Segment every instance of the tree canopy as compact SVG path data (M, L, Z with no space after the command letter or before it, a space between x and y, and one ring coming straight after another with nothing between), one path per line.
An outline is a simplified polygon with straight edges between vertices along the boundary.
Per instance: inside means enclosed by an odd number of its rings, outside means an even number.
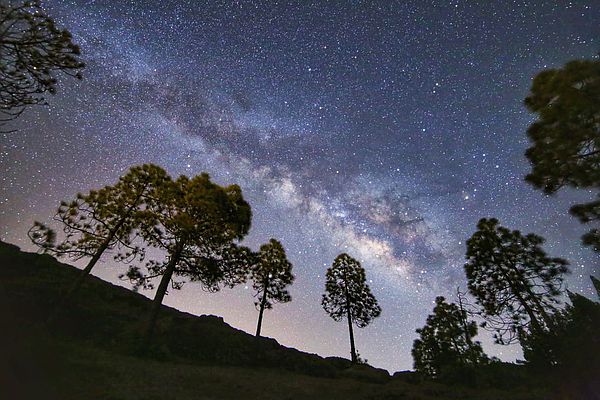
M542 71L534 78L529 95L525 100L525 104L530 111L538 115L538 119L528 129L527 133L532 145L525 153L532 166L532 170L526 177L526 181L550 195L565 186L592 189L596 196L600 196L600 108L600 60L578 60L569 62L562 68ZM600 219L600 198L593 201L573 206L570 211L583 223L597 223ZM583 236L584 244L592 246L594 250L600 251L600 232L596 227Z
M487 362L487 358L483 352L480 343L472 340L477 334L477 324L473 321L468 321L466 312L453 303L446 303L445 298L440 296L436 298L436 304L432 314L428 316L426 324L423 328L415 330L421 336L414 341L412 352L415 370L432 378L439 377L444 370L462 366L481 364Z
M500 226L497 219L484 219L479 220L477 230L467 242L466 263L464 267L467 277L469 290L482 308L482 313L486 320L485 326L495 331L495 338L498 343L510 343L531 330L542 331L552 324L549 313L557 303L562 287L563 275L568 272L566 259L548 257L541 246L544 242L543 238L534 234L523 235L518 231Z
M212 182L208 174L203 174L190 178L182 176L161 186L149 207L146 224L142 225L141 236L149 245L165 251L167 257L163 260L151 260L146 263L148 274L143 274L137 266L131 266L127 276L138 284L146 286L150 278L161 277L155 296L152 309L149 314L146 330L146 340L151 337L160 306L169 286L179 290L182 283L174 281L175 276L200 283L204 289L210 292L218 291L222 285L232 286L245 281L252 259L250 250L235 243L246 235L250 227L251 213L249 204L244 200L239 186L233 185L222 187Z
M68 257L75 260L86 258L90 259L79 278L68 292L67 296L76 290L106 251L119 250L113 257L119 261L131 262L138 256L143 258L144 250L134 241L142 226L147 224L147 208L158 188L171 180L163 169L155 165L145 163L145 165L133 167L112 186L107 186L99 190L92 190L86 194L79 193L72 202L62 202L53 220L61 225L62 235L58 236L52 228L40 222L35 222L29 233L30 240L43 251L59 257Z
M347 318L349 329L352 361L356 363L357 357L352 326L355 325L360 328L366 327L372 320L380 315L381 310L366 281L366 273L358 261L344 253L336 257L333 264L326 272L326 278L325 293L322 298L322 305L325 311L336 321Z
M294 277L292 270L292 265L287 259L284 248L280 242L272 238L268 243L261 246L256 259L251 268L250 274L255 292L255 296L261 298L255 304L259 311L259 316L257 326L256 336L260 336L263 314L265 309L271 309L274 303L283 303L291 301L291 297L286 287L294 282Z
M69 31L57 27L53 19L46 14L38 1L27 1L23 2L3 1L0 5L0 125L20 115L27 106L47 103L43 94L56 92L57 74L62 73L80 79L84 63L79 59L80 49L73 41Z

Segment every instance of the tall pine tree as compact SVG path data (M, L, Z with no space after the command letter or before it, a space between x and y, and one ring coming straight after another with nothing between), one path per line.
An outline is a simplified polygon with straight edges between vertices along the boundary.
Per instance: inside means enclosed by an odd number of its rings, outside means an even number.
M256 295L260 300L255 303L259 311L259 315L257 325L256 336L260 337L264 310L271 309L274 303L283 303L291 301L291 297L286 287L294 282L294 278L292 271L292 265L287 259L284 248L279 241L272 239L266 244L262 245L257 255L257 259L253 265L250 274Z
M326 278L325 293L322 298L322 305L325 311L337 322L346 317L348 324L352 362L356 363L358 359L354 339L353 325L362 328L367 326L372 320L380 315L381 309L366 282L366 273L358 261L344 253L339 255L334 261L332 266L326 271Z
M443 371L460 366L466 366L486 363L487 359L479 342L473 340L477 333L477 324L473 321L468 321L466 312L453 303L446 303L444 297L436 297L436 304L432 314L428 316L426 324L423 328L415 330L421 336L414 341L412 352L415 370L431 378L438 378Z

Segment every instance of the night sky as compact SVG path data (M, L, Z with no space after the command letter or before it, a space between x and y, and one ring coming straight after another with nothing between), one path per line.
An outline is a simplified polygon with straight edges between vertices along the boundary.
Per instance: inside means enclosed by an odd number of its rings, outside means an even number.
M417 328L423 326L437 294L452 298L457 286L466 287L463 266L465 244L480 217L496 216L506 227L540 234L548 239L545 249L552 255L569 259L573 273L566 279L570 289L591 297L590 273L597 273L597 256L578 243L584 228L568 214L569 205L593 195L569 190L549 198L523 182L528 169L526 128L534 119L522 104L534 75L544 68L560 67L570 59L593 57L600 49L600 5L598 1L461 1L236 2L164 1L45 1L49 14L72 32L87 65L82 82L64 78L49 107L30 108L0 140L0 238L32 251L25 234L34 220L47 221L61 200L115 182L130 166L151 162L165 167L172 176L208 173L220 184L239 183L253 210L253 226L244 243L255 249L272 237L279 239L285 247L297 278L291 289L293 301L266 312L262 332L285 345L320 354L349 357L347 325L330 319L320 307L325 271L338 253L345 252L363 262L372 291L383 309L382 316L356 334L357 351L374 366L395 370L412 368L410 352ZM191 313L221 315L231 326L254 333L257 315L250 286L208 294L190 282L180 291L171 291L164 303ZM479 332L487 353L509 361L521 356L519 346L493 346L489 333ZM125 267L106 258L94 273L115 283Z

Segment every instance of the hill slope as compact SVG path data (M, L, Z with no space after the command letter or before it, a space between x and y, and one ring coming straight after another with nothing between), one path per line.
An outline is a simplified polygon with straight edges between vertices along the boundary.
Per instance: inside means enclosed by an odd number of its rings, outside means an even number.
M68 399L91 398L129 399L244 398L278 399L315 398L339 399L450 398L541 398L534 394L471 390L434 384L410 384L404 378L390 378L387 372L367 366L351 367L348 360L322 357L282 346L272 339L255 337L230 326L216 316L195 316L164 306L161 313L152 356L140 357L131 350L136 348L141 318L149 307L150 299L92 276L49 327L44 322L59 294L80 273L77 268L59 262L49 256L21 252L16 246L0 242L0 307L6 328L2 329L0 376L0 398L45 398Z

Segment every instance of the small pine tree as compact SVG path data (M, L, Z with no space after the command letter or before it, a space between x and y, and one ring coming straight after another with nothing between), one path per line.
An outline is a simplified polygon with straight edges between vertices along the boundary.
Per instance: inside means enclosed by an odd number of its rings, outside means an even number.
M286 287L294 282L294 278L292 271L292 264L287 260L284 248L279 241L272 239L266 244L262 245L257 255L257 259L251 268L250 275L253 282L253 288L256 292L255 296L260 297L260 301L255 304L259 311L256 335L259 338L261 331L263 315L265 309L271 309L274 303L283 303L291 301L291 297Z
M436 297L436 304L432 314L428 316L426 324L423 328L415 330L421 337L414 341L412 352L415 370L431 378L438 378L443 371L460 366L467 366L487 363L487 359L479 342L473 340L477 333L477 324L473 321L468 321L466 312L453 303L446 303L444 297Z
M372 294L369 287L366 283L366 273L358 261L346 254L340 254L334 261L333 265L327 270L326 277L325 293L322 298L322 305L325 311L336 321L346 318L348 323L352 362L356 363L358 359L354 341L353 325L362 328L367 326L372 320L380 315L381 311L376 299Z

